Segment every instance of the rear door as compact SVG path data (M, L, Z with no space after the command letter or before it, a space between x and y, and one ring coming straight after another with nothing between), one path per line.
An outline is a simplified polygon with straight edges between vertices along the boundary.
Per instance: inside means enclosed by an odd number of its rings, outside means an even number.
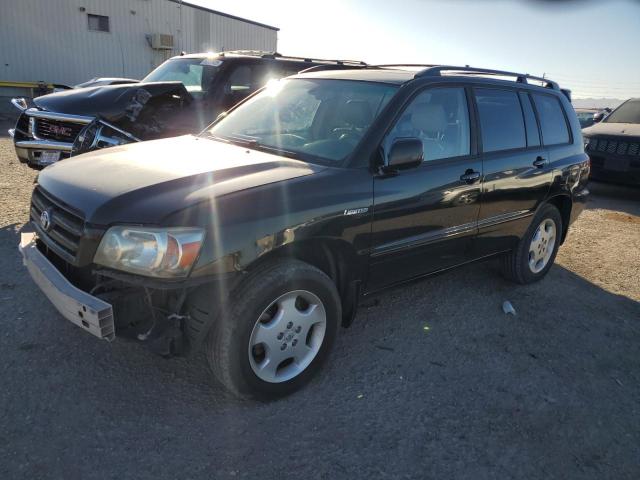
M391 174L379 174L374 179L374 211L372 229L372 248L367 289L371 291L467 261L473 238L476 233L482 170L481 160L476 154L472 123L472 112L469 108L469 92L463 86L426 88L412 99L382 143L384 151L388 152L395 139L415 136L423 141L424 160L421 166Z
M549 189L552 176L547 151L542 144L538 125L529 94L513 88L477 87L473 89L478 116L484 175L478 224L479 232L474 248L474 256L480 257L511 248L528 227L531 216Z

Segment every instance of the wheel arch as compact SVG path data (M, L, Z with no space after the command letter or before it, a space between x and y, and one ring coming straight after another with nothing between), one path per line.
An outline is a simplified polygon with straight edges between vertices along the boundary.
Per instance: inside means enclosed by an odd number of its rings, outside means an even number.
M318 238L316 239L307 239L285 244L263 254L246 266L232 282L215 282L204 284L190 292L186 300L186 313L185 330L191 346L190 351L197 351L224 305L229 293L237 287L243 276L271 262L290 258L299 260L314 266L323 272L335 283L341 300L342 312L341 324L346 327L350 325L356 313L361 284L367 264L358 256L352 245L343 240L328 238Z
M349 326L355 315L361 285L366 269L366 265L357 253L351 244L343 240L332 238L316 238L302 240L283 245L261 256L247 267L247 271L252 271L267 262L277 261L279 259L291 258L299 260L314 266L326 274L335 284L341 299L343 312L342 325Z
M562 229L561 244L563 243L567 235L568 231L573 203L570 195L562 194L558 194L548 199L545 203L555 206L559 211L561 215L562 221Z

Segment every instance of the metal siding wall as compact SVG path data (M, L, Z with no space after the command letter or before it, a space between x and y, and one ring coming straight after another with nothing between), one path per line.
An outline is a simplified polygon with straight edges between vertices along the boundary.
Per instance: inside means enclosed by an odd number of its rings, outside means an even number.
M75 84L92 78L117 76L141 78L161 62L183 50L189 53L227 49L247 49L276 51L277 31L189 7L182 6L182 32L180 32L180 5L166 0L0 0L0 81L40 81L68 84ZM174 51L157 51L150 48L144 35L152 33L165 33L174 35ZM109 16L111 33L88 31L87 13ZM80 6L86 7L85 13L79 10ZM210 34L206 39L207 23Z

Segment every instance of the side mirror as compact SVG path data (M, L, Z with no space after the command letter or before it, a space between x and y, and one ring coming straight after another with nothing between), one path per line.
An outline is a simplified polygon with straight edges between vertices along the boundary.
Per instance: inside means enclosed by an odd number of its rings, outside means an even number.
M598 112L593 115L593 122L596 123L602 121L605 115L603 112Z
M417 138L399 138L394 141L387 157L386 168L393 170L399 170L413 168L419 166L423 160L423 144L421 140Z

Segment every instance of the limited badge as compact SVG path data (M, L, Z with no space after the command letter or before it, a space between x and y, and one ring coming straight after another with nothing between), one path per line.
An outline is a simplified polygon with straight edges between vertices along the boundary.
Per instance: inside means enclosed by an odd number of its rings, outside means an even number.
M343 215L347 216L352 215L356 215L368 212L369 208L365 207L363 208L349 209L345 209L343 213Z

